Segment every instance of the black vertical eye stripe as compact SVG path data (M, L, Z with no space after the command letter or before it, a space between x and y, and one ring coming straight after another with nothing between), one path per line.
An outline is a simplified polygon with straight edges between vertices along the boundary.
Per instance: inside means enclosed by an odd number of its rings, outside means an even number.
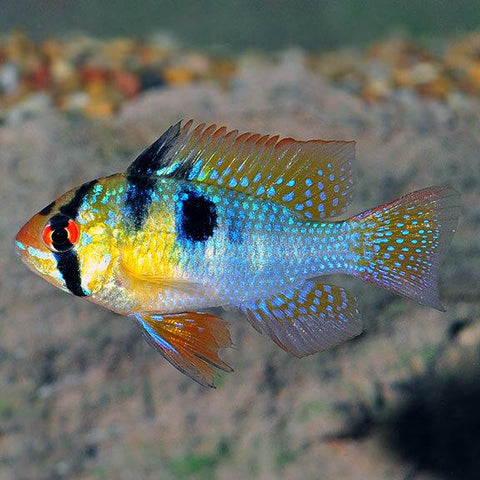
M57 263L57 267L61 274L66 286L74 295L82 297L88 295L83 289L81 283L81 273L77 255L75 251L71 250L66 252L54 253Z
M77 189L72 199L67 204L60 207L60 212L74 220L77 216L80 208L85 198L90 191L93 187L99 181L93 180L84 184Z
M66 287L76 296L88 296L82 287L82 281L79 260L76 251L73 249L65 252L59 252L54 254L57 264L57 268L65 282ZM60 212L73 220L78 216L78 212L86 197L96 183L97 179L84 184L77 189L71 200L60 208ZM58 222L63 222L62 226L65 222L65 217L59 216ZM51 219L55 221L56 215Z

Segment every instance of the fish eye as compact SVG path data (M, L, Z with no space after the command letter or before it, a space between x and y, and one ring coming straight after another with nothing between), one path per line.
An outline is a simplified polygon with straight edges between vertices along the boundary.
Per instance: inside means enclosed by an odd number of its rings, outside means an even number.
M65 215L57 214L52 217L44 227L42 237L45 244L51 251L57 253L70 251L79 239L80 234L78 226L72 219Z

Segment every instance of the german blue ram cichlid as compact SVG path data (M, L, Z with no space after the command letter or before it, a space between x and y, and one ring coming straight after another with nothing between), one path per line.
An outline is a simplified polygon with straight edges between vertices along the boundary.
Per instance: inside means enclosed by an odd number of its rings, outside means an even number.
M139 155L125 172L94 180L64 194L31 218L16 235L16 249L27 266L57 287L136 320L148 341L174 366L203 385L213 386L215 368L232 371L219 355L219 350L232 344L226 322L204 309L227 305L238 306L256 329L269 335L278 345L299 358L334 346L361 333L362 325L355 298L341 287L322 283L317 277L336 272L357 277L441 311L437 285L437 273L440 257L451 241L458 219L458 194L450 187L431 187L410 194L342 221L330 220L344 212L352 199L354 181L351 171L356 149L353 141L299 141L289 138L228 131L225 127L193 125L192 121L170 127L159 139Z

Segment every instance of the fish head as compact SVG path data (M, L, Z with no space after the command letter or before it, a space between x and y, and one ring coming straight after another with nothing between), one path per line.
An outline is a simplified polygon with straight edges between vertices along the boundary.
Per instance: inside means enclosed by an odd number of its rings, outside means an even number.
M21 227L15 238L15 248L16 252L29 269L60 289L78 296L88 297L102 288L106 280L106 273L111 261L111 244L112 228L108 227L99 211L90 205L87 193L82 199L82 208L79 208L75 199L81 189L87 190L84 185L66 193L37 213Z
M54 252L44 242L42 234L46 226L49 221L50 215L45 215L42 213L47 207L40 212L36 214L21 227L15 238L15 250L27 267L51 283L58 287L63 289L63 281L57 267L57 263Z

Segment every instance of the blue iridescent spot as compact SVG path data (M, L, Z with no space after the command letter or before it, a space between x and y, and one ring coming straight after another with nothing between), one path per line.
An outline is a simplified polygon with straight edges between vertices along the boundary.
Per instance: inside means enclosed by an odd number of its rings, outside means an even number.
M278 307L282 306L285 302L284 301L281 297L274 297L271 302L273 306Z
M270 197L275 195L275 189L272 185L268 190L266 195Z
M254 178L253 181L253 182L257 183L259 182L261 178L261 174L259 173L257 173Z
M15 243L17 247L21 250L25 250L26 248L23 243L20 242L16 240Z
M309 178L306 178L305 181L306 186L309 187L313 185L313 181Z
M231 178L228 185L233 188L234 186L235 188L238 184L237 180L235 178Z
M289 187L293 187L295 184L295 180L293 179L289 181L289 183L288 181L286 185Z
M241 184L242 187L247 187L249 184L248 178L244 176L241 180L240 184Z
M396 243L401 244L402 244L404 240L400 238L396 240Z
M294 193L292 190L291 192L283 196L283 201L288 202L292 201L294 197Z

